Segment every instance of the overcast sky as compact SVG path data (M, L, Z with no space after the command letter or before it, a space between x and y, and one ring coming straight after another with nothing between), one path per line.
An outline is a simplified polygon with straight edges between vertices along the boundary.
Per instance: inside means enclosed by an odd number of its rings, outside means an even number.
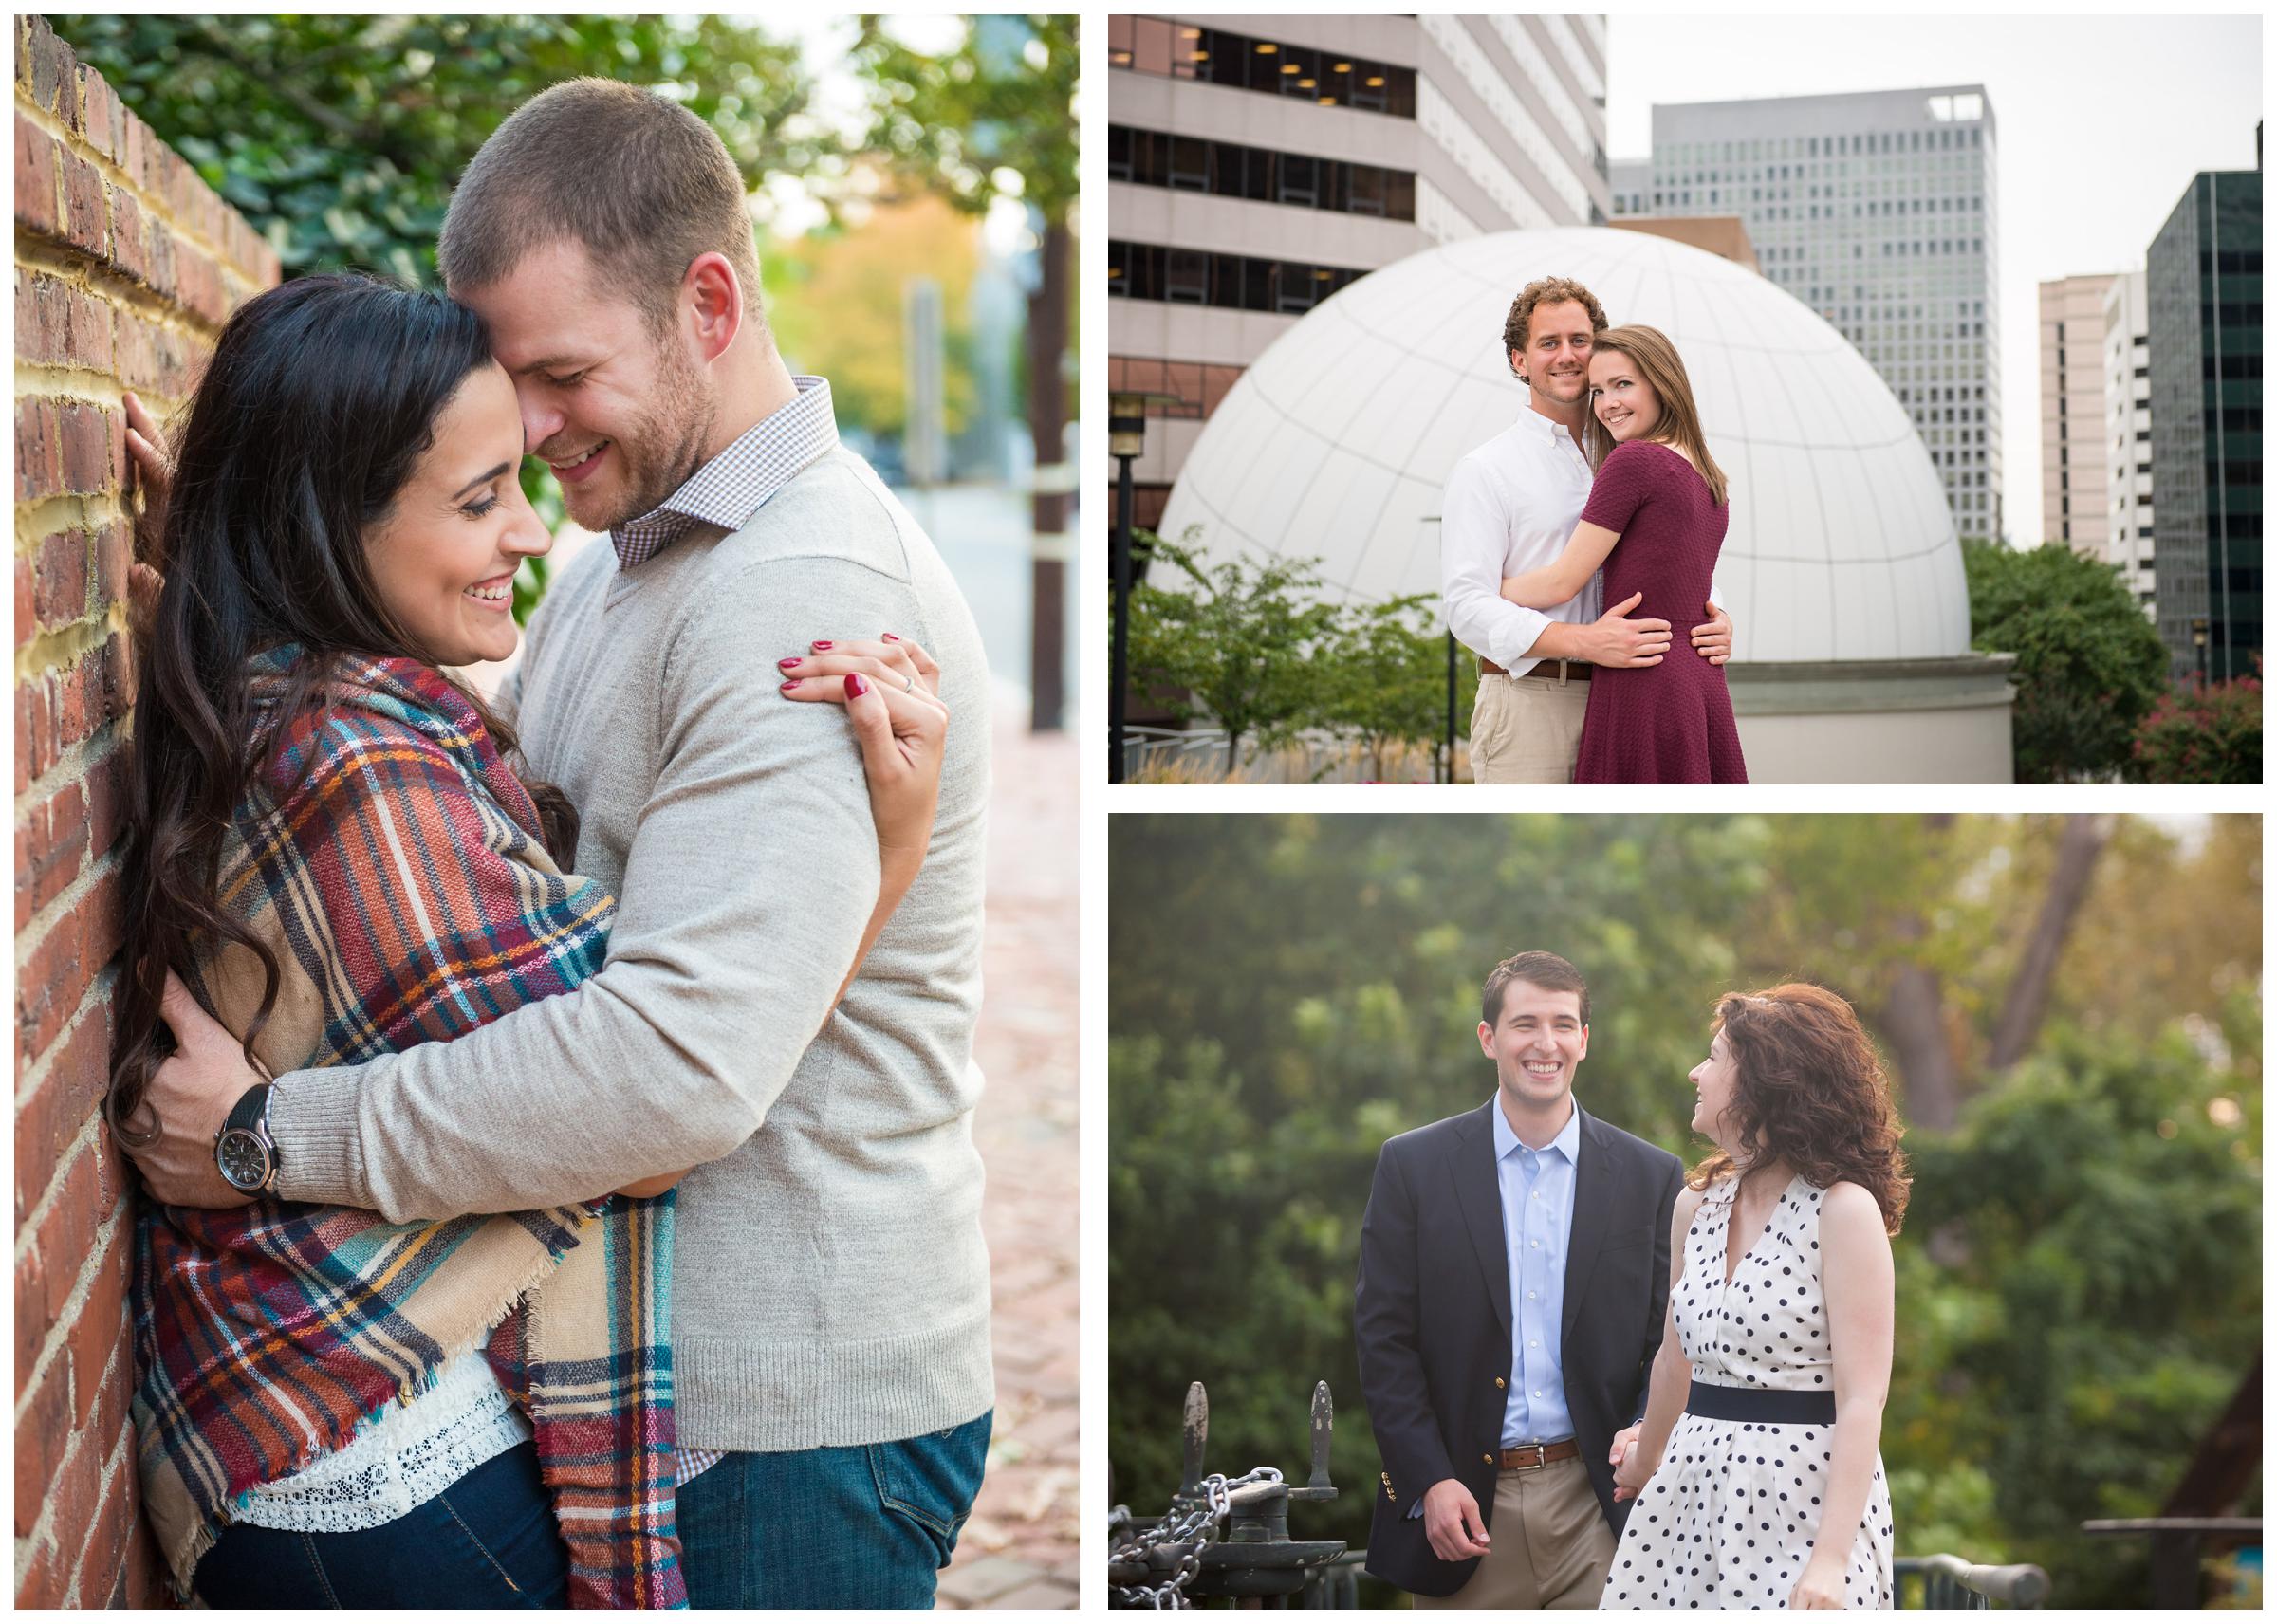
M2149 244L2197 171L2255 167L2254 123L2262 117L2263 25L2259 16L1610 16L1608 20L1608 157L1648 157L1653 104L1968 83L1984 84L1997 130L2004 495L2009 538L2027 545L2041 539L2037 284L2064 276L2140 268Z

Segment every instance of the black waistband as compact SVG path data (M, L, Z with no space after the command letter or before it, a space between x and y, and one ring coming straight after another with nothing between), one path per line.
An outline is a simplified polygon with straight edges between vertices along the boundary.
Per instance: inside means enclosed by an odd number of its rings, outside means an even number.
M1684 1410L1689 1414L1706 1419L1771 1424L1815 1424L1831 1426L1836 1420L1835 1395L1830 1392L1795 1392L1714 1385L1693 1381Z

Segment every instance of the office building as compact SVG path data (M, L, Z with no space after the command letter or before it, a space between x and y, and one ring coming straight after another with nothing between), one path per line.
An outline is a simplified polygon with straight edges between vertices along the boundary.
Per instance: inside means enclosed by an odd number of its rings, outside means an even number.
M2178 680L2201 674L2212 681L2251 674L2262 645L2262 175L2258 170L2198 173L2148 249L2146 273L2154 485L2157 494L2155 564L2157 623Z
M2147 613L2155 606L2155 508L2146 273L2137 270L2114 276L2105 298L2103 323L2105 447L2108 523L2106 558L2119 571Z
M1605 32L1601 16L1114 16L1108 19L1109 386L1171 397L1151 407L1145 453L1135 468L1137 520L1152 525L1205 421L1245 369L1310 308L1370 270L1430 247L1493 231L1601 223L1609 212L1604 140Z
M1764 273L1845 334L1890 386L1928 447L1961 535L1990 538L2003 533L1995 120L1981 85L1655 106L1647 214L1740 214Z
M2104 321L2107 297L2116 276L2088 275L2044 282L2039 285L2040 419L2043 541L2060 543L2074 551L2101 561L2106 555L2110 518L2106 432Z

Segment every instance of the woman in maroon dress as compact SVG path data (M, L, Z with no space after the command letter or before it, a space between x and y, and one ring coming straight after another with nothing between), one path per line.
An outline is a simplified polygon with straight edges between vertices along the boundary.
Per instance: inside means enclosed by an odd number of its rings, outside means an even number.
M1643 593L1637 614L1666 619L1672 628L1668 655L1654 667L1594 669L1574 783L1746 783L1746 772L1724 671L1693 649L1689 634L1701 619L1729 520L1727 481L1705 445L1686 372L1671 341L1654 327L1628 324L1597 335L1591 351L1590 378L1596 415L1607 437L1595 435L1598 473L1576 533L1555 563L1503 580L1501 596L1524 606L1547 609L1576 597L1601 564L1607 603Z

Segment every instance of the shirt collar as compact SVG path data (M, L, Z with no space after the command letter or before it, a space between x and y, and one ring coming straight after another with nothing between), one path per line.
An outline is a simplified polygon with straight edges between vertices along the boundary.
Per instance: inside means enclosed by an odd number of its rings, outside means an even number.
M634 567L701 524L731 532L742 528L761 507L796 475L836 448L839 443L829 386L821 377L794 377L795 397L758 422L703 466L657 508L610 532L621 569Z
M1497 1095L1490 1103L1497 1162L1515 1151L1532 1148L1524 1146L1511 1128ZM1577 1162L1580 1111L1576 1100L1564 1125L1542 1153L1556 1151L1570 1163Z
M1562 442L1579 445L1580 437L1560 423L1535 411L1529 406L1520 412L1517 423L1522 433L1543 443L1551 444Z

